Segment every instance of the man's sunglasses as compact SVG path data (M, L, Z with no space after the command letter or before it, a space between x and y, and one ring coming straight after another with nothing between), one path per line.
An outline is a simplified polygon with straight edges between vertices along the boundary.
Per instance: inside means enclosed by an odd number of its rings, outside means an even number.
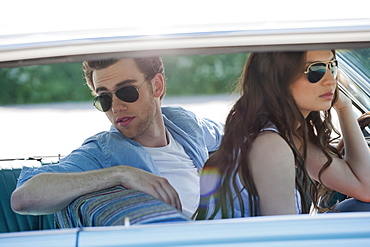
M131 85L127 86L124 86L114 91L108 93L104 93L100 95L95 97L93 100L93 104L96 108L98 110L104 112L106 112L111 108L112 104L112 95L115 94L117 98L123 101L128 103L132 103L138 100L139 96L139 90L146 80L146 78L143 83L137 88L136 87Z
M310 83L315 83L321 80L324 76L328 67L335 80L337 75L338 69L338 63L336 59L334 59L330 61L325 63L326 62L316 62L309 65L307 69L304 73L307 74L308 79Z

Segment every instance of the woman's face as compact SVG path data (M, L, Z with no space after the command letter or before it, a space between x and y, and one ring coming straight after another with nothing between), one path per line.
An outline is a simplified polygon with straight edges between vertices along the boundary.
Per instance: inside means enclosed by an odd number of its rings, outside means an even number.
M329 69L327 69L324 76L314 84L308 80L308 74L305 74L303 70L301 76L291 85L291 89L292 95L299 109L305 118L312 111L322 111L327 110L331 107L334 94L336 87L336 81L333 76ZM334 54L329 50L325 50L321 51L308 51L306 57L305 70L313 63L320 62L324 62L326 63L330 61L334 58Z

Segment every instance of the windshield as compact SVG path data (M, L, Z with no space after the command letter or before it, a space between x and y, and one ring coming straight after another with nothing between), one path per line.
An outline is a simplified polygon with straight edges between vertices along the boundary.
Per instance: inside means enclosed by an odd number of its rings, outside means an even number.
M344 72L344 77L342 81L342 86L350 93L350 97L354 103L354 104L362 113L366 112L370 110L370 103L369 99L370 95L370 48L365 49L347 50L339 50L337 54L338 55L339 65L340 70Z

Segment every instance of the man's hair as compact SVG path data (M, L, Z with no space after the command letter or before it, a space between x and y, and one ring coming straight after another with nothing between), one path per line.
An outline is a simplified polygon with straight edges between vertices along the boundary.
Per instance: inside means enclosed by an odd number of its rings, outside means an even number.
M151 57L147 58L133 58L141 73L145 74L145 78L149 80L153 79L156 74L159 73L164 77L164 84L166 79L165 76L164 68L162 59L159 57ZM85 77L87 84L91 90L93 95L95 95L95 89L93 81L93 73L94 71L106 68L116 63L120 59L105 59L107 60L84 61L83 64L84 77ZM166 88L164 85L164 90L160 98L162 100L166 92Z

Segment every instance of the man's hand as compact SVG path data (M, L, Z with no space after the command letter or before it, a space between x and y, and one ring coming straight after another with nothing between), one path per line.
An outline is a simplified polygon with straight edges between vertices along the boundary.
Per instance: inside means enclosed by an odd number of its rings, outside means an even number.
M182 207L179 196L175 189L170 184L167 179L145 171L140 169L128 166L116 166L122 176L121 185L128 189L134 189L142 191L166 203L171 205L177 209L181 211Z

